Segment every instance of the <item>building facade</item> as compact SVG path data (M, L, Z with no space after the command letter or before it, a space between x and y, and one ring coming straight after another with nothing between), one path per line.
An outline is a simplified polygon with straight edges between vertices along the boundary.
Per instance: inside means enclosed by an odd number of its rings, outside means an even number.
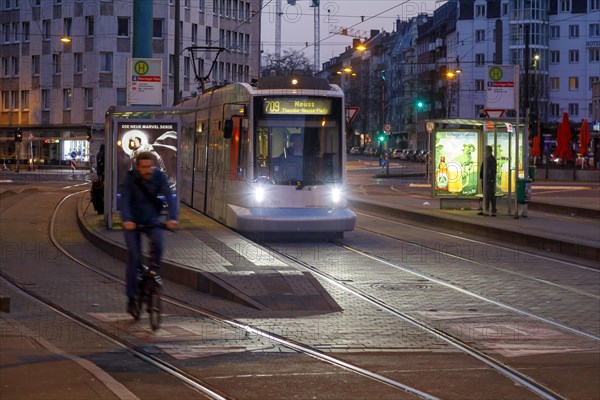
M520 117L525 118L527 107L531 117L540 119L542 126L552 126L559 122L565 111L573 124L592 118L592 85L600 79L600 0L449 0L431 15L420 15L404 21L396 21L396 28L381 45L372 38L365 43L374 42L377 60L370 52L352 58L353 68L359 75L356 81L362 89L352 89L352 104L376 103L380 109L379 99L385 98L385 120L392 123L397 140L390 144L394 147L425 148L427 140L424 120L436 118L479 118L486 105L485 92L486 68L488 64L518 65L520 72ZM380 65L388 71L383 97L374 94L379 86L373 79L374 65ZM381 122L373 108L361 129L368 133L377 131ZM505 116L514 117L516 113L513 109ZM555 129L548 128L548 134L556 135ZM357 66L366 62L372 66Z
M0 3L1 12L0 25L1 100L0 119L0 157L10 160L19 152L19 158L41 165L70 160L74 151L78 161L89 161L102 141L105 113L110 106L127 105L127 61L132 55L133 17L133 0L5 0ZM212 72L209 86L257 78L259 73L260 13L260 0L181 0L181 49L193 46L218 46L228 48L220 56ZM153 3L152 38L152 57L162 59L163 106L173 106L175 78L175 9L174 0ZM196 60L196 70L208 72L216 52L196 53L194 57L188 52L180 54L179 83L181 98L193 97L199 93L192 60ZM28 145L14 146L14 132L18 127L23 131L23 143L30 141ZM86 140L91 133L92 145Z

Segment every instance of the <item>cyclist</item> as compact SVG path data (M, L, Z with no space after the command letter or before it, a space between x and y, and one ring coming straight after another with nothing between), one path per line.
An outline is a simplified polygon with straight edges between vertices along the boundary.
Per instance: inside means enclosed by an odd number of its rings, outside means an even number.
M142 152L137 155L135 162L135 168L128 172L123 182L121 190L121 214L126 244L128 249L128 261L126 275L126 292L128 299L127 311L135 317L139 314L139 309L135 299L137 292L137 276L138 270L141 266L141 232L137 229L140 224L148 229L143 229L152 242L150 251L152 260L150 266L157 274L160 269L160 262L163 250L162 230L159 226L160 213L163 207L163 202L156 196L161 195L165 197L168 204L168 219L166 223L166 229L174 229L178 225L177 218L177 205L173 198L167 179L163 172L155 168L155 158L150 152Z

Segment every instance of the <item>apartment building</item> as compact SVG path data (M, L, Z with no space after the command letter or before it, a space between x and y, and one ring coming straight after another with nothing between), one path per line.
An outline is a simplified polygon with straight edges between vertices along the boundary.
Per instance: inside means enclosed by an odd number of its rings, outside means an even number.
M104 115L109 106L127 105L127 61L132 55L133 15L133 0L1 0L0 5L0 97L0 158L11 160L15 155L14 133L17 128L22 129L24 142L30 141L29 146L19 145L20 159L34 159L41 164L71 159L71 153L76 152L78 161L88 161L103 139ZM228 49L220 55L212 72L210 86L239 81L248 81L259 76L259 59L260 27L259 0L181 0L181 49L193 46L220 46ZM162 59L163 106L173 106L175 76L175 0L153 2L152 39L153 57ZM192 54L184 51L180 56L179 83L181 98L193 97L199 93L192 62L196 61L196 70L208 72L216 53L210 52ZM86 139L91 132L92 146Z

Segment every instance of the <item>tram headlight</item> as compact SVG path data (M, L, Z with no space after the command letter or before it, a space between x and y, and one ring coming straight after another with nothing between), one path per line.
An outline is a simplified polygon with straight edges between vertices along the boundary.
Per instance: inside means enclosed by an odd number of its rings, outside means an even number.
M336 187L337 188L333 188L332 193L332 202L336 204L340 202L341 198L341 189Z
M258 186L257 187L256 185L254 194L255 196L255 200L259 203L261 203L264 199L265 190L263 186L261 185Z

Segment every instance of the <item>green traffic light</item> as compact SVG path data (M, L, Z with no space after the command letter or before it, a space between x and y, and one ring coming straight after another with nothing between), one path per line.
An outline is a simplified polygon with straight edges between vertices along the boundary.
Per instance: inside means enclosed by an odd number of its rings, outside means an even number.
M422 101L418 101L417 103L417 107L419 108L423 108L424 104Z

